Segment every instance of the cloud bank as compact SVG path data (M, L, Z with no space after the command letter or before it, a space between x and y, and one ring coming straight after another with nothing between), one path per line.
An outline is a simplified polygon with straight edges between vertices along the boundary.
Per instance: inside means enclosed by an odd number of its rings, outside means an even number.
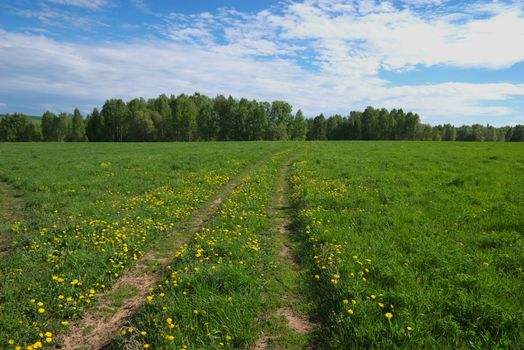
M146 26L155 39L139 37L120 42L105 41L94 44L83 44L30 33L0 30L0 96L15 95L63 97L62 102L44 105L48 108L59 110L65 106L78 105L86 110L112 97L128 99L139 96L151 97L163 93L190 93L197 91L210 95L226 94L263 100L285 99L311 117L321 112L346 114L353 109L361 109L369 105L391 108L398 107L419 112L424 121L435 123L451 121L457 123L489 120L493 125L502 124L497 121L524 122L524 118L507 101L524 99L524 84L499 82L487 83L464 83L451 79L445 83L402 86L380 78L380 71L406 72L439 66L493 70L505 69L524 60L524 12L522 3L473 3L461 8L445 5L445 1L410 1L398 6L388 2L325 0L307 0L303 2L285 2L256 13L244 13L228 9L189 15L174 13L164 15L161 21ZM92 11L107 5L105 1L51 0L58 3L85 7Z

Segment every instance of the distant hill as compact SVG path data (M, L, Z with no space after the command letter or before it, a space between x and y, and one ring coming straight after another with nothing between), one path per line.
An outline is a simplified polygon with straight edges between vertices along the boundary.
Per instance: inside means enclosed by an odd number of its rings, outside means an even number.
M41 122L41 118L40 116L36 116L26 115L36 124L40 124ZM6 116L6 114L0 114L0 119Z

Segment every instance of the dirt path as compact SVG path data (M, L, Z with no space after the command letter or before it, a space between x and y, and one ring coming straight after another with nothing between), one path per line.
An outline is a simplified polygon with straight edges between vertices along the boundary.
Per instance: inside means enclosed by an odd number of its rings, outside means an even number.
M11 186L4 182L0 181L0 258L9 252L9 241L12 234L10 230L13 224L17 221L21 220L23 216L23 202L16 191Z
M236 187L240 184L242 179L270 158L266 157L248 166L217 192L215 196L193 214L189 222L176 229L178 237L174 238L174 234L167 235L157 241L149 252L138 260L134 267L127 271L115 284L112 289L100 296L96 305L88 311L84 318L73 323L68 333L60 336L62 343L62 348L67 350L80 349L98 350L104 348L112 339L128 318L132 316L144 302L149 290L155 283L159 277L161 269L170 263L179 247L187 242L195 231L199 230L206 221L215 213L225 197Z
M290 281L288 285L281 284L280 306L275 310L271 311L269 316L278 317L284 319L289 329L294 332L305 338L314 330L315 326L311 321L307 313L299 310L299 305L303 302L301 293L299 290L301 274L301 268L297 261L296 248L291 237L293 233L291 229L292 223L292 217L289 194L290 190L288 180L292 161L290 159L279 171L276 177L275 184L276 192L273 200L271 212L274 222L274 230L279 233L278 238L278 254L279 268L276 273L285 274ZM261 336L252 349L261 350L272 348L281 348L278 345L281 334L270 334L266 333ZM274 276L278 280L286 280L286 277Z

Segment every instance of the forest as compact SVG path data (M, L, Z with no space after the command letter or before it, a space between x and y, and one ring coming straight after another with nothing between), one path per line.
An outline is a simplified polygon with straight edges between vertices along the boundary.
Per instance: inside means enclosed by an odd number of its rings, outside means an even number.
M323 114L307 119L300 109L293 114L293 107L285 101L261 102L244 98L238 99L221 95L211 98L202 94L196 93L191 96L183 94L169 97L164 94L152 99L136 98L126 102L120 99L108 99L99 111L96 107L84 118L77 108L72 114L63 112L56 115L48 110L43 114L40 121L20 113L0 116L0 141L8 142L30 141L115 142L178 141L245 141L268 140L404 140L447 141L524 141L524 125L498 127L478 124L457 127L450 124L432 126L421 122L418 114L397 109L367 107L364 111L351 111L348 116L334 115L326 118Z

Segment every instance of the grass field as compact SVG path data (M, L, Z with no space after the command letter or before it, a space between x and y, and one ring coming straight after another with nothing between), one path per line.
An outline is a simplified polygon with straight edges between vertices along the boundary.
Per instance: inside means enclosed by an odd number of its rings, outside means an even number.
M521 349L524 345L524 148L522 144L485 143L363 142L290 143L282 142L232 143L114 144L0 144L0 349L70 348L145 349L213 349L228 348L255 349L350 348ZM143 293L133 287L118 284L133 276L151 281ZM92 325L116 324L115 331L104 335ZM130 312L119 318L126 306Z

